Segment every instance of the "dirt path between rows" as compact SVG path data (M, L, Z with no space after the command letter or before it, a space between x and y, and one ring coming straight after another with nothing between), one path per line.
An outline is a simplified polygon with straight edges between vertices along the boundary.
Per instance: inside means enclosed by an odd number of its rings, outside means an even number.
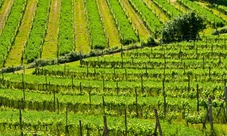
M7 21L7 18L11 10L10 10L13 4L13 0L5 0L0 11L0 36L1 34L3 29L6 21Z

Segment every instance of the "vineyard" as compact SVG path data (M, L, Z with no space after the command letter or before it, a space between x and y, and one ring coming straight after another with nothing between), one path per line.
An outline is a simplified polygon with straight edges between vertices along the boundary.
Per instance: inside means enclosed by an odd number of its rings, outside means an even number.
M35 0L31 1L25 0L0 0L0 42L1 46L0 51L2 55L0 58L0 64L4 67L20 66L30 64L38 59L45 60L60 58L74 52L83 54L87 54L105 49L115 50L123 47L131 49L131 45L140 46L149 46L160 43L161 39L161 30L165 23L183 13L187 13L189 11L194 11L203 17L206 21L208 33L206 30L202 33L207 36L211 34L210 29L216 29L225 26L227 20L226 11L226 7L221 5L215 5L212 7L207 4L199 2L192 2L189 0L132 0L123 1L123 0L72 0L68 1L56 0Z
M215 5L211 7L206 3L184 0L64 0L0 0L0 51L2 55L0 59L1 68L0 73L0 135L42 135L115 136L144 136L159 135L170 136L174 135L187 136L215 135L220 136L227 134L227 39L225 34L213 36L210 31L226 25L226 6ZM191 40L164 44L161 40L161 30L166 21L192 10L204 17L208 28L202 32L199 40ZM66 59L78 60L72 63Z
M175 43L167 45L163 44L158 47L152 48L137 49L132 51L122 51L116 55L99 56L86 59L81 58L79 62L51 66L39 67L12 73L2 73L1 78L0 101L2 117L0 123L1 134L21 134L19 133L46 135L46 134L57 135L63 134L68 135L102 135L107 129L109 135L150 135L155 132L156 122L154 108L157 109L162 130L163 135L200 135L207 134L226 135L226 95L224 87L227 84L226 61L227 54L226 49L227 47L225 38L211 39L206 40ZM212 114L210 114L210 106L212 106ZM106 125L102 120L106 119Z

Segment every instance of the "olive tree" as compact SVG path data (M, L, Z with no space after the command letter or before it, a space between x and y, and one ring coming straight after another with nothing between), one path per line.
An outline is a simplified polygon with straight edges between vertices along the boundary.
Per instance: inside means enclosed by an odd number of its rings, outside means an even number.
M162 38L163 42L168 42L185 40L196 39L199 34L199 32L205 28L206 26L204 22L204 19L194 12L190 12L185 14L180 15L172 20L168 21L164 26L163 30L162 31Z

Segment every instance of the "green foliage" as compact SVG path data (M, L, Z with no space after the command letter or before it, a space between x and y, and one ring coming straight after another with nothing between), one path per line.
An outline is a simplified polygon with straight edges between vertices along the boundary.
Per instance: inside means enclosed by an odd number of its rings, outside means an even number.
M101 16L99 14L98 8L95 0L87 0L86 2L88 19L89 21L89 27L91 39L91 45L93 49L103 49L107 46L107 42L103 26L101 19Z
M162 7L162 9L165 13L167 15L170 17L176 17L181 14L181 11L180 11L176 8L174 6L170 5L170 3L165 0L154 0L154 3L160 7L161 9Z
M74 32L73 13L73 5L71 0L63 0L61 3L61 9L60 20L58 40L59 40L58 45L59 48L58 49L60 55L63 55L70 52L74 49Z
M225 14L226 16L227 14L227 7L226 6L214 4L214 7L219 11Z
M156 30L162 26L162 23L160 21L150 9L140 0L129 0L132 5L137 13L139 13L145 23L145 24L149 29L151 32L156 33Z
M7 57L8 53L11 49L11 47L17 33L18 29L20 25L23 14L24 9L26 4L26 0L16 0L15 2L14 0L13 8L12 6L11 12L9 16L5 26L0 37L0 54L6 57ZM0 60L0 64L3 63L4 60L1 55Z
M19 135L19 117L18 106L23 107L22 113L23 131L25 134L34 132L40 135L64 135L65 128L69 127L69 135L76 135L79 130L78 121L82 120L82 128L83 134L89 133L91 135L102 135L103 129L103 114L107 115L107 119L109 135L113 135L122 136L125 131L124 120L124 111L126 107L128 131L127 135L140 135L138 136L150 135L154 132L155 124L155 117L152 109L157 108L162 129L165 136L174 135L192 136L211 135L207 120L207 128L204 132L201 127L206 115L208 104L207 97L212 98L212 107L214 126L217 131L217 135L226 135L226 119L224 110L225 104L223 97L223 82L221 82L226 75L226 61L227 47L224 39L215 39L207 38L199 41L195 41L175 43L154 48L137 49L132 51L121 52L121 54L111 55L104 55L108 49L104 50L94 50L86 56L77 52L70 54L61 59L69 60L73 58L80 59L80 55L84 58L91 56L97 56L87 59L83 59L79 62L68 64L43 67L37 67L34 69L25 70L25 76L20 73L5 73L0 76L0 102L2 107L0 109L0 116L5 117L0 119L0 135L3 134ZM23 94L22 89L24 85L25 93L25 100L21 101ZM68 108L68 119L66 122L66 104ZM164 102L162 94L166 94L166 104ZM198 83L199 101L197 99L197 85ZM197 113L197 103L198 102L200 111ZM166 113L165 115L163 105L166 105ZM112 51L118 51L122 49L117 48ZM124 49L129 46L123 46Z
M206 9L202 7L196 3L189 0L178 0L181 5L183 5L188 8L194 11L205 19L211 26L212 27L220 27L224 26L225 23L223 19L217 16L207 9Z
M226 5L227 5L227 1L225 0L197 0L197 1L210 2L212 4Z
M0 0L0 9L2 5L4 0Z
M34 18L33 25L28 39L27 44L25 48L25 57L28 63L32 62L39 57L42 45L43 45L44 40L47 26L49 11L50 4L50 0L39 0L37 8L35 17Z
M217 4L223 5L227 6L227 1L225 0L217 0Z
M226 34L227 32L227 26L220 28L221 29L216 29L212 32L212 36L213 35Z
M162 33L162 38L164 42L168 42L184 40L196 39L200 31L205 28L204 20L194 12L189 12L191 13L184 14L177 17L172 20L167 22L164 27Z
M136 35L134 30L133 29L131 24L128 19L128 18L125 13L125 12L117 0L107 0L107 2L110 8L112 13L115 20L115 23L117 27L118 31L120 35L121 41L122 44L125 45L131 43L137 42L139 40L137 35Z

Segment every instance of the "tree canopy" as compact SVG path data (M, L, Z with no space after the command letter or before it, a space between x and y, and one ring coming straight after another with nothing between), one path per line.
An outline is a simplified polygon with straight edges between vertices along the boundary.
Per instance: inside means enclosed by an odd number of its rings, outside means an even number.
M194 12L190 12L185 14L180 15L172 20L168 21L164 26L163 30L162 31L162 38L163 42L168 42L184 40L196 39L199 34L199 32L205 28L206 26L204 22L204 19Z
M227 0L196 0L197 2L198 1L208 2L212 4L216 4L223 5L227 6ZM196 1L195 0L193 0L190 1Z

